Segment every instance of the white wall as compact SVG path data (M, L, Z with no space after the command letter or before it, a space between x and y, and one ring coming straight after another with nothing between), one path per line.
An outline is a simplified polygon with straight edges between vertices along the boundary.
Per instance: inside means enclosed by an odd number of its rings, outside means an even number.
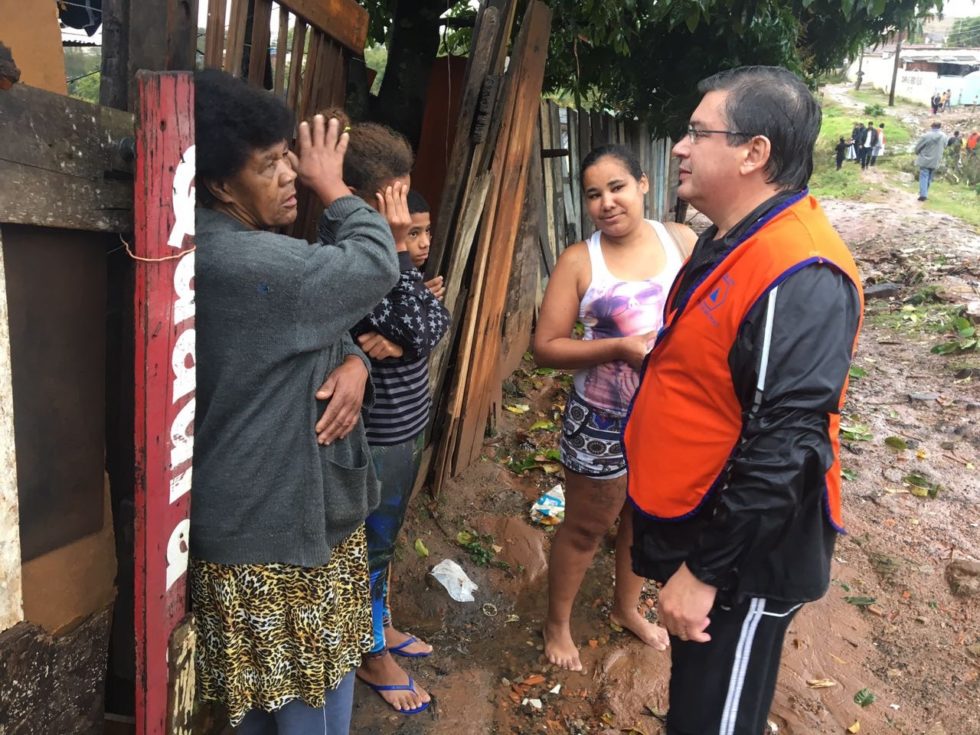
M964 77L954 76L939 76L936 72L918 71L907 71L899 69L896 85L896 96L906 100L929 106L932 95L937 91L942 92L948 89L952 91L953 106L959 103L959 92L964 84ZM869 86L888 94L890 90L894 64L894 55L876 56L865 55L862 68L864 73L862 86ZM847 78L852 81L857 79L858 61L854 61L847 71ZM969 104L973 100L963 100L963 104Z

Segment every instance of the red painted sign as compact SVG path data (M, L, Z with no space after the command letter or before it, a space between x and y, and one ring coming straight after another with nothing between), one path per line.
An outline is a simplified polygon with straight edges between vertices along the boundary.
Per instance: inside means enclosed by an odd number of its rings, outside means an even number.
M191 73L138 73L138 98L134 220L135 294L135 446L136 450L135 529L136 735L164 735L167 725L168 679L168 648L170 636L188 613L187 578L189 520L195 389L194 270L193 240L194 218L193 77Z

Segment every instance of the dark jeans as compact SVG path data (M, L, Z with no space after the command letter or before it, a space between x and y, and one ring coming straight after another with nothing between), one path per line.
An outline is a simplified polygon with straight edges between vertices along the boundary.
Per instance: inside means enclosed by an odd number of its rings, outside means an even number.
M323 708L310 707L300 700L293 700L274 712L267 712L260 710L250 710L235 731L237 735L348 735L350 726L354 686L354 672L350 671L335 690L327 691Z
M403 524L407 507L421 461L423 434L397 445L371 447L373 462L381 488L381 504L366 520L366 530L372 604L372 619L374 643L371 652L378 653L385 649L384 627L391 623L391 613L388 600L390 567L398 534Z
M738 605L727 607L717 604L709 614L711 622L707 630L713 639L707 643L685 642L671 635L671 676L669 686L669 707L666 723L667 735L760 735L766 731L767 718L774 693L785 633L801 604L776 602L759 598L751 598Z

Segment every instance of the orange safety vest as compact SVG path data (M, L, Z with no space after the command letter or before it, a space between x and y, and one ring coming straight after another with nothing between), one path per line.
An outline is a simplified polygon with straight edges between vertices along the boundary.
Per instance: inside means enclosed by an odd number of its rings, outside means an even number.
M863 294L855 261L813 196L806 196L776 214L732 249L678 310L677 282L668 298L665 324L648 358L624 431L624 448L627 461L629 498L640 511L657 520L679 520L694 513L725 480L727 467L743 431L743 410L735 391L727 358L745 318L755 304L792 273L815 262L832 266L848 277L857 288L863 313ZM829 414L829 435L835 459L826 474L826 506L835 528L842 530L839 448L840 413ZM843 406L847 385L846 379L839 403Z

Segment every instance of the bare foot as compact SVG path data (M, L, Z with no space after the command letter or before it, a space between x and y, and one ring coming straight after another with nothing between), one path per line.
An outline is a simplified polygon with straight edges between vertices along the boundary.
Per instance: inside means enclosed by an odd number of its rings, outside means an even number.
M378 686L407 685L410 679L409 674L397 664L389 653L378 656L364 656L356 675L364 682L370 685ZM430 695L416 683L413 690L385 690L376 692L397 711L410 710L415 709L430 701Z
M399 649L399 652L407 656L425 656L433 653L433 647L425 642L408 633L402 632L390 626L386 626L384 630L385 642L389 649L395 648L401 646L414 637L416 639L409 644Z
M665 651L669 645L669 637L665 628L650 622L634 607L625 612L617 607L610 613L610 620L617 625L629 630L638 637L641 641L659 651Z
M552 664L571 671L579 671L583 669L579 656L579 652L572 639L569 624L557 624L546 622L543 630L544 644L544 652L547 658Z

